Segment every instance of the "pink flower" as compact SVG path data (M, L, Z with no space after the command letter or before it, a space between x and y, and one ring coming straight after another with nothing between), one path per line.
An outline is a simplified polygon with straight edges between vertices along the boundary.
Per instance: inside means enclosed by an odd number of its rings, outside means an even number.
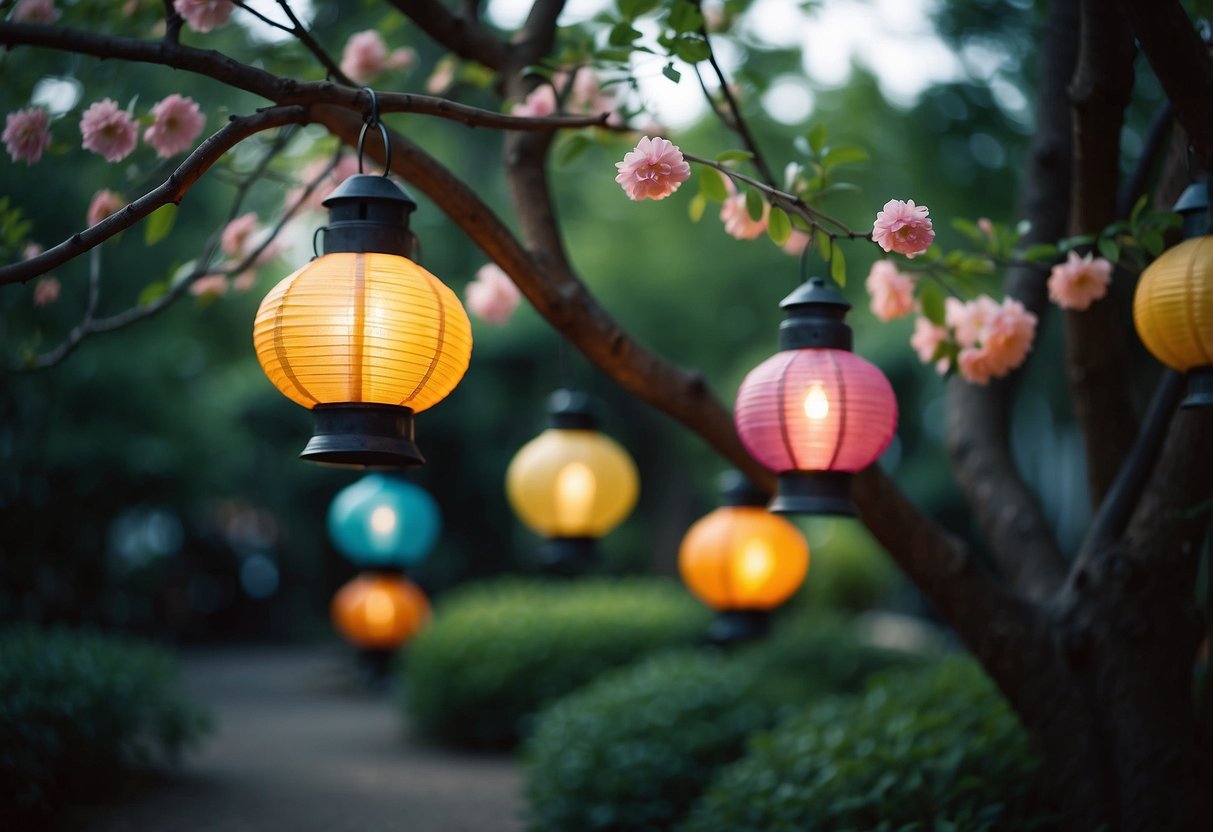
M905 201L893 199L886 203L883 210L878 213L874 223L872 237L886 252L893 251L911 258L926 251L935 237L927 206L916 206L913 200Z
M915 328L910 340L910 345L916 352L922 363L930 363L934 358L939 346L950 339L946 328L933 324L930 320L920 315L915 322ZM936 370L941 374L946 372L949 361L945 358L941 358L936 363Z
M44 252L44 247L38 243L33 241L29 241L25 245L22 251L22 260L29 260L40 255Z
M33 301L36 306L44 306L52 304L58 299L61 289L60 281L56 278L52 276L47 276L38 280L34 288L34 296Z
M511 109L511 114L519 117L542 118L552 115L556 110L556 97L554 88L548 84L542 84L530 92L522 103L513 105Z
M762 216L757 221L751 218L747 209L744 193L736 193L725 200L722 204L720 218L724 225L725 232L736 239L743 240L753 239L763 234L766 230L769 214L769 204L764 203Z
M196 296L213 296L217 297L226 294L228 287L228 280L223 274L209 274L198 278L191 283L189 289L190 293Z
M1037 322L1036 316L1026 310L1022 303L1007 297L1000 305L987 296L982 296L969 304L959 304L948 310L949 322L954 318L970 328L979 320L975 338L967 344L962 340L958 328L957 339L962 347L958 357L958 365L961 375L971 383L986 384L992 378L1003 377L1023 363L1033 344ZM957 306L973 306L975 311L966 317L958 310Z
M15 111L7 114L4 132L0 135L13 161L25 161L29 166L39 161L44 151L50 146L49 117L45 110L35 107Z
M111 190L103 189L95 193L90 203L87 213L87 222L90 227L96 225L106 218L122 209L126 204L119 194Z
M913 281L907 276L899 272L891 261L882 259L874 263L866 280L865 287L871 296L870 307L874 315L881 321L888 321L902 317L914 310Z
M988 321L997 313L999 306L993 299L986 295L982 295L967 304L949 296L945 302L945 320L948 327L954 330L958 344L961 348L975 346L981 338Z
M448 56L440 60L427 80L425 85L426 93L433 95L439 95L446 91L454 81L458 63L454 58Z
M1093 254L1089 253L1083 258L1072 250L1068 253L1066 262L1053 266L1048 283L1049 298L1061 308L1082 311L1087 309L1093 301L1103 298L1111 281L1112 264L1104 258L1093 258Z
M811 236L806 232L794 228L789 237L781 247L784 252L793 256L798 256L802 254L809 245L811 241Z
M260 225L256 213L249 212L229 222L222 231L220 241L222 251L227 255L233 257L246 255L251 249L249 245L251 237L257 230Z
M385 42L378 32L371 30L365 30L351 35L345 45L340 65L341 71L352 80L358 83L364 83L373 79L383 72L388 56L388 52Z
M59 19L60 13L55 6L53 0L18 0L11 19L16 22L51 24Z
M982 217L977 220L977 226L982 233L989 239L993 240L994 236L994 227L992 221L988 218Z
M407 47L401 47L393 50L387 57L385 64L385 68L396 69L410 69L416 62L417 58L417 54L414 49Z
M467 285L465 295L468 310L477 317L491 324L504 325L512 315L520 301L520 295L516 286L499 266L490 262L480 268L475 279Z
M336 187L358 172L357 158L350 154L343 154L331 171L320 179L300 207L300 211L323 211L322 202ZM303 198L306 186L321 177L330 164L327 159L320 159L308 165L302 172L299 179L304 185L288 191L285 198L285 208L290 209Z
M234 7L233 3L228 0L174 0L173 6L175 10L193 30L202 33L209 32L226 24Z
M664 138L644 136L632 151L627 152L622 161L615 164L618 171L615 181L622 186L631 200L651 199L660 200L675 192L690 175L690 168L679 148Z
M189 149L202 131L206 119L193 99L176 94L171 94L152 107L151 113L155 120L153 124L144 132L143 139L156 150L158 157L168 158Z
M252 288L255 283L257 272L253 269L248 269L238 274L232 281L232 288L239 292L245 292Z
M112 99L107 98L101 101L93 103L84 113L80 122L80 127L83 137L83 147L100 155L110 162L117 162L129 155L135 148L138 138L138 128L133 118Z
M565 109L572 112L591 114L600 114L606 112L612 112L617 108L613 96L603 90L598 75L590 68L584 67L576 70L573 75L571 88L566 86L567 73L559 73L555 82L565 90Z

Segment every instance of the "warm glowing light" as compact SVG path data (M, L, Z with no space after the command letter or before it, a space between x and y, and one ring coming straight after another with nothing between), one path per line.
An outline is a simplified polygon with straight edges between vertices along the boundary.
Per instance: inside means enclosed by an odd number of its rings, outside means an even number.
M804 400L803 408L807 418L814 420L822 420L828 415L830 408L829 399L825 390L820 383L815 383L809 389Z
M557 475L555 483L557 511L561 518L561 523L570 526L580 526L585 524L593 506L596 493L596 479L593 473L585 463L578 461L573 461L564 466Z
M389 506L378 506L372 512L370 516L370 523L372 531L378 536L382 537L390 535L395 531L398 521L397 514L394 509Z
M332 620L338 631L351 643L366 649L394 649L413 635L425 624L430 614L429 604L421 590L398 573L363 573L341 588L334 597L331 608Z
M396 617L396 613L393 599L387 592L377 588L370 591L365 600L365 618L368 629L377 634L390 632Z
M749 538L743 545L739 555L733 565L736 580L746 594L751 594L768 580L776 566L776 554L768 540L757 537Z

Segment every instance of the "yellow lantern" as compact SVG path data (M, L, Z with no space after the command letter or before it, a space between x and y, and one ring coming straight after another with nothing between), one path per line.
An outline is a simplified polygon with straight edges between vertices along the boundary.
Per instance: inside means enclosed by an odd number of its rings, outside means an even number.
M254 323L254 345L264 372L285 396L314 412L315 430L301 457L323 463L398 467L425 464L414 440L413 416L447 397L468 368L472 343L470 322L456 295L436 277L408 258L414 241L408 229L408 217L417 204L385 176L357 175L348 178L322 203L330 209L330 222L324 230L324 254L281 281L263 300Z
M550 541L546 554L550 567L575 571L593 557L593 541L611 531L629 515L639 494L639 478L632 457L616 442L599 431L586 394L560 390L550 398L549 427L519 450L507 469L506 490L510 505L524 524Z
M334 626L347 641L365 650L376 651L393 651L415 634L426 622L430 615L430 606L423 592L399 572L363 572L341 588L331 602L331 616Z
M1165 251L1143 271L1138 282L1133 307L1135 326L1144 345L1161 363L1188 375L1188 394L1181 406L1213 406L1213 236L1209 236L1208 191L1204 183L1189 186L1175 206L1175 210L1184 216L1184 241Z
M686 533L679 550L679 570L685 584L694 595L718 613L712 635L717 641L729 641L761 635L768 627L769 611L786 601L801 585L809 568L810 556L808 544L800 531L784 518L770 513L766 508L767 496L737 472L729 472L722 480L725 505L697 521Z

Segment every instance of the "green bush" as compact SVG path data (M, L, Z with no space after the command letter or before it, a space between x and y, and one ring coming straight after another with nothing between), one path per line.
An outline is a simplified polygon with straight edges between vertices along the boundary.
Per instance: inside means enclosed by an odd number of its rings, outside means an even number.
M403 666L404 707L414 726L428 736L460 744L499 745L512 743L527 733L529 721L541 706L575 689L606 670L635 661L655 651L696 641L707 631L708 615L678 584L666 580L599 578L573 581L493 581L456 591L442 600L429 627L412 642Z
M0 633L0 792L6 796L0 816L29 815L48 811L52 806L100 794L137 769L163 762L174 762L182 750L199 741L209 728L209 718L181 698L177 668L169 654L155 647L108 636L63 630L41 631L23 626Z
M889 673L876 680L864 695L821 703L787 718L771 732L756 735L745 758L721 770L683 825L682 832L791 832L795 830L889 829L1014 830L1046 827L1049 821L1034 808L1032 784L1036 768L1023 729L996 690L971 660L953 659L926 671Z

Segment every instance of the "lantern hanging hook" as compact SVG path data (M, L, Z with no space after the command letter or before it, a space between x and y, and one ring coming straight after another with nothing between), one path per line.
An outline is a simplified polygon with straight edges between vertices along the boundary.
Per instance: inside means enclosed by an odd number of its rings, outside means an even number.
M384 165L382 176L387 177L391 168L391 157L392 149L387 129L380 119L377 97L373 89L369 87L363 87L370 99L370 107L361 129L358 141L358 173L363 174L364 145L368 128L374 127L378 128L384 147Z

